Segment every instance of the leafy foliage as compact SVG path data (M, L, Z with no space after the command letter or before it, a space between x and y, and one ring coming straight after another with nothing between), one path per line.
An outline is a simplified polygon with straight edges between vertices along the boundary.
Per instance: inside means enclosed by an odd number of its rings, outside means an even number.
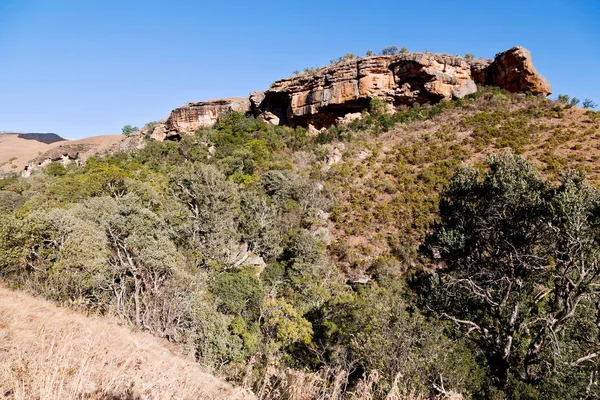
M440 207L440 222L426 244L433 254L446 262L446 267L430 279L431 288L425 290L431 307L463 329L483 350L499 388L508 392L510 397L524 396L523 391L542 393L550 376L556 390L563 391L575 384L572 377L587 373L593 375L595 370L597 326L596 321L600 269L597 264L599 233L600 193L586 184L581 174L570 172L563 176L560 186L554 187L539 177L533 166L509 152L489 158L487 171L483 175L468 167L459 171L442 196ZM578 378L577 394L591 389L585 379ZM560 369L562 382L555 375Z
M558 186L541 178L531 166L512 156L497 156L488 170L478 163L480 153L509 148L518 153L535 154L544 175L555 181L566 167L593 165L581 155L592 150L584 139L595 138L599 113L589 110L579 126L569 119L580 110L547 99L511 94L497 88L484 88L461 100L393 109L376 98L357 120L331 127L312 137L305 129L275 126L233 111L215 124L177 142L147 142L144 149L88 159L85 166L54 164L25 178L0 179L0 277L13 286L23 287L69 306L114 317L182 345L204 365L252 389L263 398L292 398L300 386L305 397L338 398L434 397L455 391L467 398L541 398L594 396L595 385L585 392L596 367L595 278L590 280L596 249L596 193L578 174L568 173ZM427 237L427 246L445 260L445 268L416 251ZM511 281L512 286L502 312L496 306ZM482 329L466 334L472 326L458 321L470 321ZM463 163L475 164L452 178ZM504 351L511 335L510 355L503 361ZM484 289L476 292L467 280ZM511 311L518 305L514 325ZM574 290L585 269L586 277Z

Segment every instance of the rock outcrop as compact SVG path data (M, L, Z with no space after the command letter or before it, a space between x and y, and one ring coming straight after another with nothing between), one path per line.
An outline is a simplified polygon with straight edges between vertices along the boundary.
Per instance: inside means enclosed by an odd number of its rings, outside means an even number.
M267 91L251 93L250 99L254 113L269 121L289 125L312 125L318 128L331 125L339 118L349 113L359 112L368 107L371 99L377 97L394 107L416 103L437 102L442 99L455 97L460 98L476 91L476 84L471 78L470 63L459 57L426 53L408 53L388 56L375 56L344 61L309 74L305 74L277 81Z
M44 167L54 161L60 162L65 166L72 162L82 166L91 156L100 156L120 151L128 151L146 146L146 142L142 136L106 135L77 140L68 140L52 143L43 147L34 147L27 151L23 155L23 159L28 161L22 168L21 175L25 177L29 176L34 171ZM29 141L23 141L26 143L16 143L4 142L9 146L19 145L23 148L26 147ZM0 177L2 174L2 169L0 169Z
M221 116L234 111L248 112L250 109L250 101L246 98L226 98L206 101L189 103L181 107L174 109L168 117L155 125L147 128L142 129L140 133L159 141L166 140L170 140L180 138L181 134L191 134L200 128L205 127L212 126L217 120Z
M361 111L367 108L372 98L380 98L394 108L413 104L434 103L443 99L460 98L477 91L477 84L498 86L512 92L530 92L536 95L549 95L550 87L545 78L538 74L533 66L530 52L520 46L498 54L494 60L477 60L431 53L411 53L361 58L345 61L308 73L274 82L268 90L251 94L250 99L253 112L262 119L277 124L311 126L319 128L331 125L347 114Z
M551 92L551 88L549 82L537 72L533 65L530 52L526 49L522 47L515 47L497 54L493 62L481 69L481 65L474 64L473 69L473 73L476 83L481 84L498 86L510 92L529 92L535 95L548 96Z
M477 91L477 85L495 85L512 92L527 92L543 96L550 94L550 86L547 80L535 71L529 51L521 47L515 47L497 55L493 61L430 53L408 53L373 56L342 61L315 71L276 81L266 91L252 92L249 99L239 98L220 99L188 104L172 111L170 116L152 127L144 128L141 133L156 140L178 139L181 135L195 132L198 128L210 126L221 116L232 111L250 112L260 119L276 125L301 126L307 127L312 132L337 123L355 118L368 107L373 97L385 101L391 110L416 104L435 103L444 99L461 98Z

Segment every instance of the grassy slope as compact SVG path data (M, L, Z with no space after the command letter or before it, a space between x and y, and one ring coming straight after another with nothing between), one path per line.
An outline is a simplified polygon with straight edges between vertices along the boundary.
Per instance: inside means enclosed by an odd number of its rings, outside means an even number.
M196 361L183 357L177 347L163 340L113 324L101 318L84 316L22 293L18 293L0 286L0 398L32 399L73 399L78 398L101 399L136 399L140 398L165 399L243 399L255 398L240 389L236 389L203 371Z
M78 140L57 142L51 144L47 144L34 140L30 140L19 138L15 135L4 135L0 134L0 175L21 172L29 162L39 157L43 157L46 153L61 153L64 149L72 147L78 150L81 156L85 156L89 154L98 154L104 152L124 139L124 135L109 135L92 137Z
M371 267L391 253L408 266L414 262L417 248L436 215L438 194L459 165L482 163L488 154L508 149L525 156L539 167L543 174L553 179L558 179L558 173L568 168L583 169L594 184L600 184L600 120L586 110L574 107L565 107L547 99L508 94L491 88L475 98L450 103L444 112L432 118L398 125L377 137L362 136L345 144L344 158L328 172L328 178L334 181L340 189L340 198L332 213L332 226L336 239L332 247L334 256L348 271L375 272Z

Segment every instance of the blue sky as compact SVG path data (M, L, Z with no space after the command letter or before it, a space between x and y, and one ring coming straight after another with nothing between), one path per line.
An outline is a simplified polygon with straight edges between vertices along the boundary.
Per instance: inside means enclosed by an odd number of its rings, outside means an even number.
M492 58L495 53L519 44L531 50L536 68L549 79L555 96L563 93L600 102L600 79L597 73L600 60L600 1L507 0L499 2L490 0L466 1L406 1L392 0L352 1L287 1L87 0L0 0L0 130L55 132L70 138L119 133L124 124L139 125L165 117L172 109L188 102L228 96L247 96L250 91L266 89L272 81L291 75L292 70L327 65L329 60L350 52L362 55L368 50L378 51L389 45L405 46L412 51L429 51Z

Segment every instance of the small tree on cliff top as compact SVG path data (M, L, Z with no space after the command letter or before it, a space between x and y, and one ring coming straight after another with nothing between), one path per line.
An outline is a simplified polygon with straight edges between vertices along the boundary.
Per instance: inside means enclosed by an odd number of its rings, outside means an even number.
M127 135L128 135L139 130L139 128L137 127L132 126L128 124L129 125L125 125L122 129L122 134Z
M397 46L390 46L382 49L381 54L384 55L391 55L398 54L399 52L399 50Z

